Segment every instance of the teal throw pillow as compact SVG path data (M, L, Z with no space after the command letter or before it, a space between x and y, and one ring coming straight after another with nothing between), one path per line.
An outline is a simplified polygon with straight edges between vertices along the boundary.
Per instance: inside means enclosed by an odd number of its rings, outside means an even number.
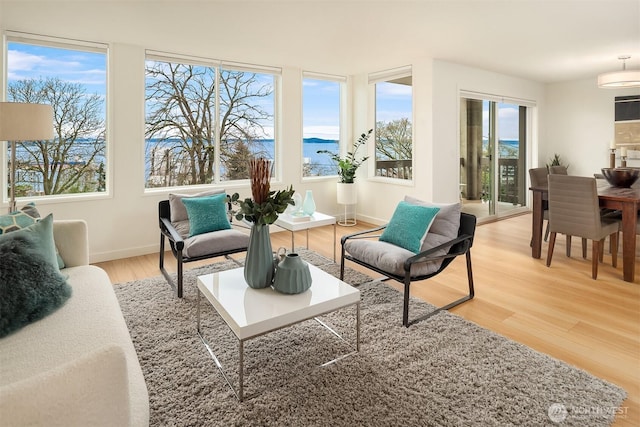
M33 202L30 202L17 211L12 212L6 215L0 215L0 235L10 232L20 230L34 224L40 220L40 214ZM66 266L56 247L56 257L59 270Z
M402 200L397 206L391 219L378 240L396 245L415 253L419 253L423 241L440 208L436 207L427 207L410 204Z
M200 234L232 228L227 216L227 198L226 194L218 194L210 196L185 198L181 199L187 211L190 229L189 237Z
M18 210L5 215L0 215L0 235L25 228L36 223L40 217L40 215L34 203L29 203Z
M72 291L64 276L59 272L55 258L55 254L53 242L52 217L50 215L41 221L27 228L13 232L0 235L0 296L0 338L5 336L25 326L30 323L43 318L57 309L70 297Z

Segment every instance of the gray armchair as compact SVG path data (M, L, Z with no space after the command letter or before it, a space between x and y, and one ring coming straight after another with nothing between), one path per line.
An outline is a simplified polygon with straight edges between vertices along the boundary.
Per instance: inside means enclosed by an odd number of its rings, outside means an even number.
M386 242L378 240L379 232L385 229L387 225L343 236L341 240L342 248L340 278L344 278L344 271L345 261L350 261L383 275L382 281L392 279L404 284L403 321L403 326L407 327L412 324L430 317L443 310L447 310L473 298L474 294L474 288L470 250L472 246L476 227L476 216L459 212L459 204L455 213L455 223L460 225L453 230L453 238L439 238L436 245L416 254ZM417 319L409 321L409 308L410 286L412 282L426 280L443 272L457 256L465 256L466 260L468 288L468 294ZM432 228L436 227L435 223Z
M183 298L183 264L190 262L224 256L231 259L228 255L247 251L249 240L248 234L235 228L220 230L189 236L189 223L184 206L181 199L189 196L173 196L170 200L160 200L158 207L160 235L159 268L170 286L174 289L178 298ZM165 240L169 241L170 248L177 261L177 286L164 266L165 250ZM232 219L230 202L228 205L227 213L230 223ZM172 213L172 205L175 212Z

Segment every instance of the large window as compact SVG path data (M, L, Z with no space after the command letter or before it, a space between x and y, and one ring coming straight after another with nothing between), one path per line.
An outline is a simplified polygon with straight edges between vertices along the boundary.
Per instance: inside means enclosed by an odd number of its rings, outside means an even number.
M375 85L375 176L407 180L412 180L412 153L413 149L412 134L413 101L411 67L389 71L370 76L369 81Z
M145 132L146 188L183 186L248 179L248 160L256 155L275 161L275 103L278 72L260 72L241 66L227 66L213 62L174 60L156 55L148 55L146 63L146 128Z
M309 74L305 73L303 80L303 177L338 175L337 166L327 154L318 154L318 150L325 150L339 155L340 144L341 120L341 91L345 81L343 78Z
M7 35L7 86L6 97L8 102L40 103L52 105L54 112L54 139L46 141L30 141L18 142L16 146L16 197L27 197L85 193L105 192L107 164L106 137L107 46L91 43L73 43L58 39L27 37L17 34Z

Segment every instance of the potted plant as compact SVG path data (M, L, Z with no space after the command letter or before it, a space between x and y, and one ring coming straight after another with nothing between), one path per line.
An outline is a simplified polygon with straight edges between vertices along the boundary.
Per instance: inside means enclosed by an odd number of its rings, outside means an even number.
M337 185L337 203L345 205L345 210L347 205L353 205L357 203L357 192L354 183L355 176L358 169L370 156L364 156L358 159L356 156L359 148L365 144L373 131L371 128L369 131L360 135L353 147L352 151L347 152L346 157L341 157L334 153L327 150L319 150L317 153L327 154L337 163L340 180ZM345 218L341 225L355 225L355 220L348 222L345 214Z
M294 205L293 198L294 191L292 186L285 190L271 191L270 187L271 169L269 160L262 158L251 159L249 168L252 196L241 201L238 193L234 193L230 198L230 202L239 207L234 213L236 220L246 220L251 223L250 239L244 266L244 276L248 285L253 288L264 288L270 286L273 280L274 268L274 260L269 232L269 225L275 222L279 214L283 213L289 205Z
M352 151L347 152L347 156L343 158L337 154L327 150L318 150L317 154L325 154L329 155L331 159L337 163L338 169L338 174L340 178L340 183L354 184L354 182L356 171L370 156L365 156L359 159L356 158L356 154L360 146L364 145L373 131L371 128L367 133L362 133L354 145Z

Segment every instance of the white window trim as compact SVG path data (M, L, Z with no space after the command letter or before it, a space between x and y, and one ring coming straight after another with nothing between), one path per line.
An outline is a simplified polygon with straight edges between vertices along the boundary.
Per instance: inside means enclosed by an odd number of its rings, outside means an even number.
M400 67L371 73L368 76L368 84L374 84L400 78L408 77L412 76L412 66L410 65Z
M2 72L2 100L6 100L8 81L8 43L19 43L37 45L63 49L105 54L106 58L105 105L105 157L107 164L107 178L104 192L73 193L26 197L20 197L20 201L25 203L36 202L42 205L91 200L111 199L113 197L111 189L113 184L114 166L111 158L110 123L110 48L109 44L104 43L35 34L16 31L6 30L3 34L3 62L4 66ZM5 174L0 179L0 186L3 190L4 195L1 199L4 203L8 203L7 191L9 183ZM4 149L0 149L0 160L5 166L8 162L8 143Z
M155 61L215 68L215 108L217 113L215 117L215 128L220 130L220 71L240 71L272 75L274 80L274 130L273 134L274 144L274 155L277 165L281 164L277 160L282 158L278 148L281 138L280 131L281 127L279 122L282 115L281 88L282 68L245 63L226 61L210 58L172 53L147 49L145 53L145 61ZM214 173L212 185L225 187L241 185L248 183L248 179L242 180L222 181L220 176L221 164L219 155L214 158ZM145 183L144 188L144 194L158 193L194 189L203 184L187 186L157 187L147 188ZM271 177L274 183L280 182L282 175L282 167L276 167L276 176ZM214 144L216 153L220 153L220 136L217 131ZM146 163L146 156L143 143L143 158ZM143 127L146 122L146 104L145 109ZM146 90L146 80L144 84Z
M370 128L374 129L373 135L374 143L370 145L367 151L374 164L373 168L369 168L368 173L368 179L373 181L390 183L409 186L413 186L414 182L415 170L411 179L405 179L377 176L375 164L376 155L375 136L377 104L376 89L376 83L388 82L399 78L412 77L412 65L407 65L401 67L374 72L368 75L369 91L369 99L374 100L370 104L371 117L373 118L373 124ZM412 107L411 115L412 127L415 122L415 97L413 91L413 84L412 86L411 109ZM415 136L412 134L411 148L412 152L412 169L415 169Z

